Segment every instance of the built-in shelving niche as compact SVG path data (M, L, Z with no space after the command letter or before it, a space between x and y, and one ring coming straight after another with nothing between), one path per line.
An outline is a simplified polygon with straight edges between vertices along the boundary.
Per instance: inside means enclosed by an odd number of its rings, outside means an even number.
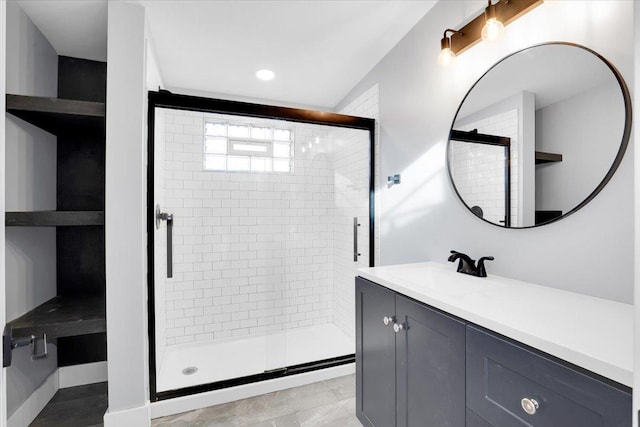
M563 161L563 155L561 154L538 151L535 151L535 165L558 163ZM549 222L562 216L562 210L535 210L535 224L540 225Z
M57 170L56 211L6 212L5 227L56 227L56 264L57 296L5 325L3 341L4 346L13 339L46 334L48 340L57 340L58 366L65 366L106 360L105 258L104 215L106 63L60 56L58 63L58 98L37 97L7 94L6 99L7 112L57 136Z

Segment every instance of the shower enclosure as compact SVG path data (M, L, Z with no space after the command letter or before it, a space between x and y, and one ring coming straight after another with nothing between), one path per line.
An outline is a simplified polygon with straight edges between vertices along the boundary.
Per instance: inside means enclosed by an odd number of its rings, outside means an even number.
M373 160L374 120L336 114L159 93L149 93L149 191L148 208L150 356L151 400L156 400L265 380L353 362L355 349L355 307L353 281L357 268L373 265Z

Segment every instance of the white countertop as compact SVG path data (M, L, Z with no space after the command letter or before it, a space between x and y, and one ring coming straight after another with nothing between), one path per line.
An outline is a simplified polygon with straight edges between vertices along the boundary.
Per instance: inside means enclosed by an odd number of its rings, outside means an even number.
M630 387L633 385L633 305L626 304L492 275L485 278L480 278L456 272L457 262L446 264L426 262L420 263L358 269L360 276L409 297L528 345Z

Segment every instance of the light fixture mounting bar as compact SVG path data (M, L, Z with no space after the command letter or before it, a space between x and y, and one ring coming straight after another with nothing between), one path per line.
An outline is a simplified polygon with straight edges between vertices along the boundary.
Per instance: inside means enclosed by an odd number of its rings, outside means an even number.
M481 33L486 21L484 8L482 13L468 23L457 32L451 35L451 50L458 55L474 45L481 40ZM543 0L499 0L495 5L496 18L506 26L511 22L543 3Z

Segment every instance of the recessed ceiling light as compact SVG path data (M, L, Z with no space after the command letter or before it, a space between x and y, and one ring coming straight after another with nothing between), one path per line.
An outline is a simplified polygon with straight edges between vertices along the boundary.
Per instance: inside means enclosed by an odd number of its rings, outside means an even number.
M261 69L256 72L256 77L261 80L265 81L269 81L275 78L275 74L273 71L266 69Z

